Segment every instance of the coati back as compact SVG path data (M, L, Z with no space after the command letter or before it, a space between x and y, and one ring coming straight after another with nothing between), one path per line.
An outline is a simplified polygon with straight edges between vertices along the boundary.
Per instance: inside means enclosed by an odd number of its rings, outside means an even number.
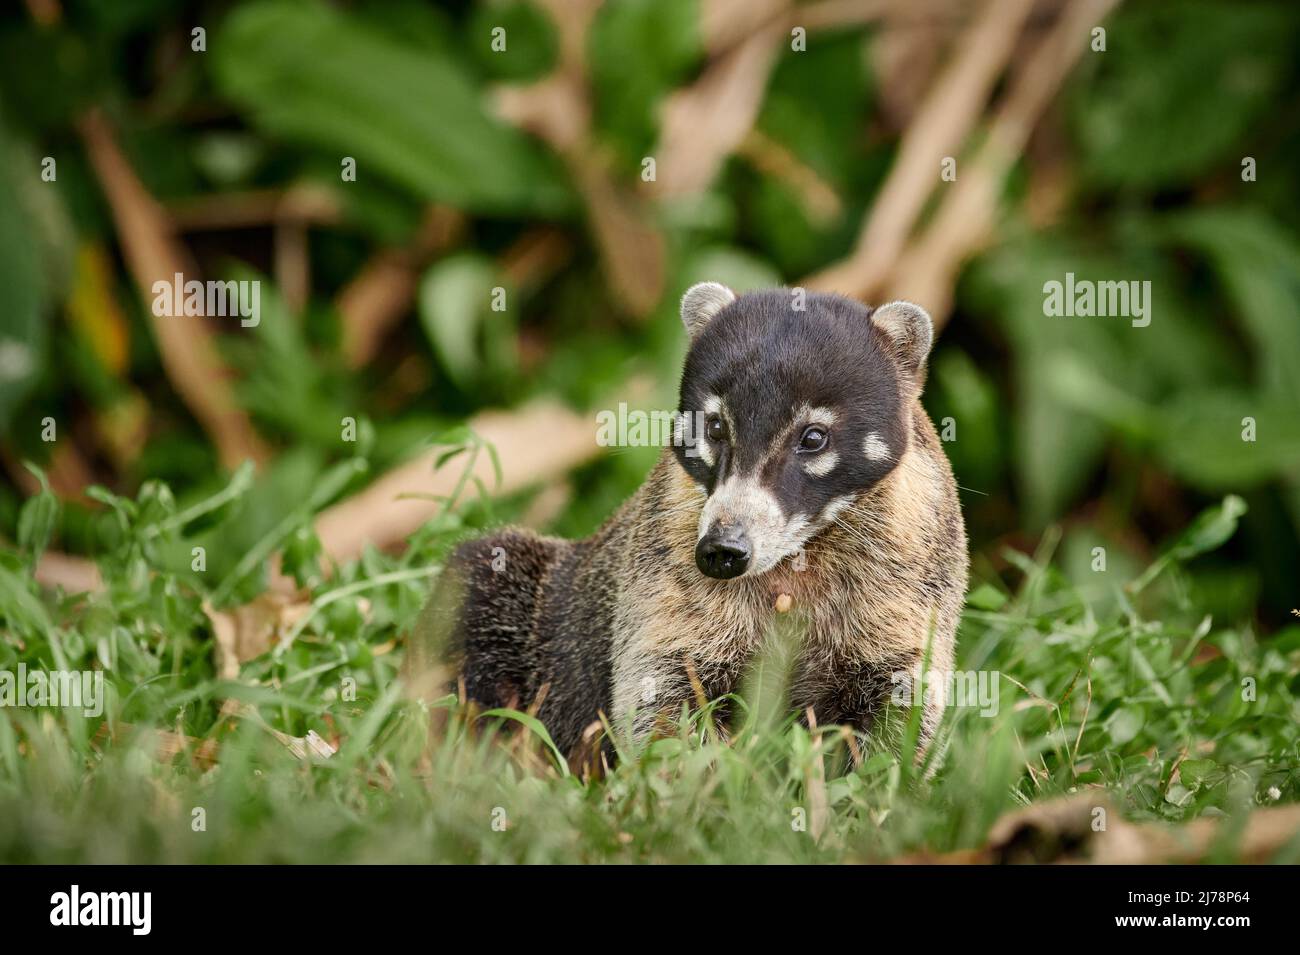
M919 401L932 334L931 318L919 306L897 301L872 310L840 296L775 290L736 295L717 283L702 283L686 291L681 314L690 336L673 439L638 492L592 537L575 543L512 528L462 545L453 553L417 628L412 657L424 666L441 659L460 673L468 697L482 705L527 707L541 699L538 715L562 750L573 751L601 712L646 734L660 713L674 714L695 697L694 678L710 699L733 691L772 630L774 614L787 608L801 635L790 686L791 706L812 709L819 723L845 723L865 730L893 686L892 674L918 669L929 647L929 668L948 672L967 579L965 532L950 467ZM932 686L924 701L923 735L932 735L945 702Z

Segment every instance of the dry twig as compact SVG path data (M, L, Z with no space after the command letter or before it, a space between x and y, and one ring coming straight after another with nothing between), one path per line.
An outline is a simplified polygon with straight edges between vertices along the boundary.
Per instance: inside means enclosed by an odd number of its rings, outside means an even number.
M974 127L994 85L1010 59L1023 23L1034 5L1034 0L991 0L960 40L957 54L934 85L921 110L905 132L896 159L860 233L855 248L847 259L810 277L803 284L813 289L835 291L870 300L891 272L931 192L940 181L941 159L956 154L967 134Z
M432 465L443 449L434 449L387 473L364 490L320 514L315 526L325 552L338 562L358 556L366 542L383 548L402 540L441 510L441 502L423 497L449 494L460 476L453 467L435 472ZM480 414L469 422L476 434L496 447L502 467L502 482L495 492L505 494L554 480L599 453L592 421L559 405L542 402L511 412L491 411ZM483 454L476 465L475 474L491 489L493 476L490 460ZM398 500L404 495L421 496Z
M1031 131L1086 48L1091 30L1106 16L1119 0L1081 0L1068 6L1057 23L1023 63L974 158L964 163L956 182L928 226L899 259L888 287L888 298L914 297L924 302L940 328L950 312L957 272L965 260L992 238L997 202L1007 174L1024 149Z
M146 190L119 147L106 119L96 110L81 118L77 126L93 167L113 214L123 252L141 294L150 298L155 281L173 282L177 274L196 279L198 273L187 251L177 238L164 210ZM214 334L202 317L173 318L156 316L147 308L165 371L173 388L213 441L222 465L230 470L246 460L265 461L268 452L235 399L229 384L229 372L220 359Z

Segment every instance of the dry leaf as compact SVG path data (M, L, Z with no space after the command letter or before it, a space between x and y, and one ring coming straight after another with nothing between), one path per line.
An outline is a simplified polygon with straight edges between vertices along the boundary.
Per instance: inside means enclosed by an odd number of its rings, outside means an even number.
M238 680L241 664L265 653L305 614L310 612L310 603L293 601L278 593L268 592L256 598L248 604L225 611L218 611L205 602L203 609L212 623L215 661L218 678L225 680Z

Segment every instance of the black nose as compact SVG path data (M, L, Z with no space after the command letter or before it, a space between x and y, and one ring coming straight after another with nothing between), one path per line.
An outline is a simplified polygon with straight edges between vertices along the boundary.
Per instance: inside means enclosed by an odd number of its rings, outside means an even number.
M747 536L738 528L721 533L712 530L698 542L695 552L696 563L701 572L710 577L718 579L731 579L744 573L750 561L751 551Z

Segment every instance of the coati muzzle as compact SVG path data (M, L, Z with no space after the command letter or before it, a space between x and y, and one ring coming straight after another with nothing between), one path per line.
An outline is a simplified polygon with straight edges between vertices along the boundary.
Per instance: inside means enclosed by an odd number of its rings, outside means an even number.
M696 564L702 573L714 579L730 579L742 575L750 564L751 546L747 535L740 526L715 524L698 542L695 551Z

